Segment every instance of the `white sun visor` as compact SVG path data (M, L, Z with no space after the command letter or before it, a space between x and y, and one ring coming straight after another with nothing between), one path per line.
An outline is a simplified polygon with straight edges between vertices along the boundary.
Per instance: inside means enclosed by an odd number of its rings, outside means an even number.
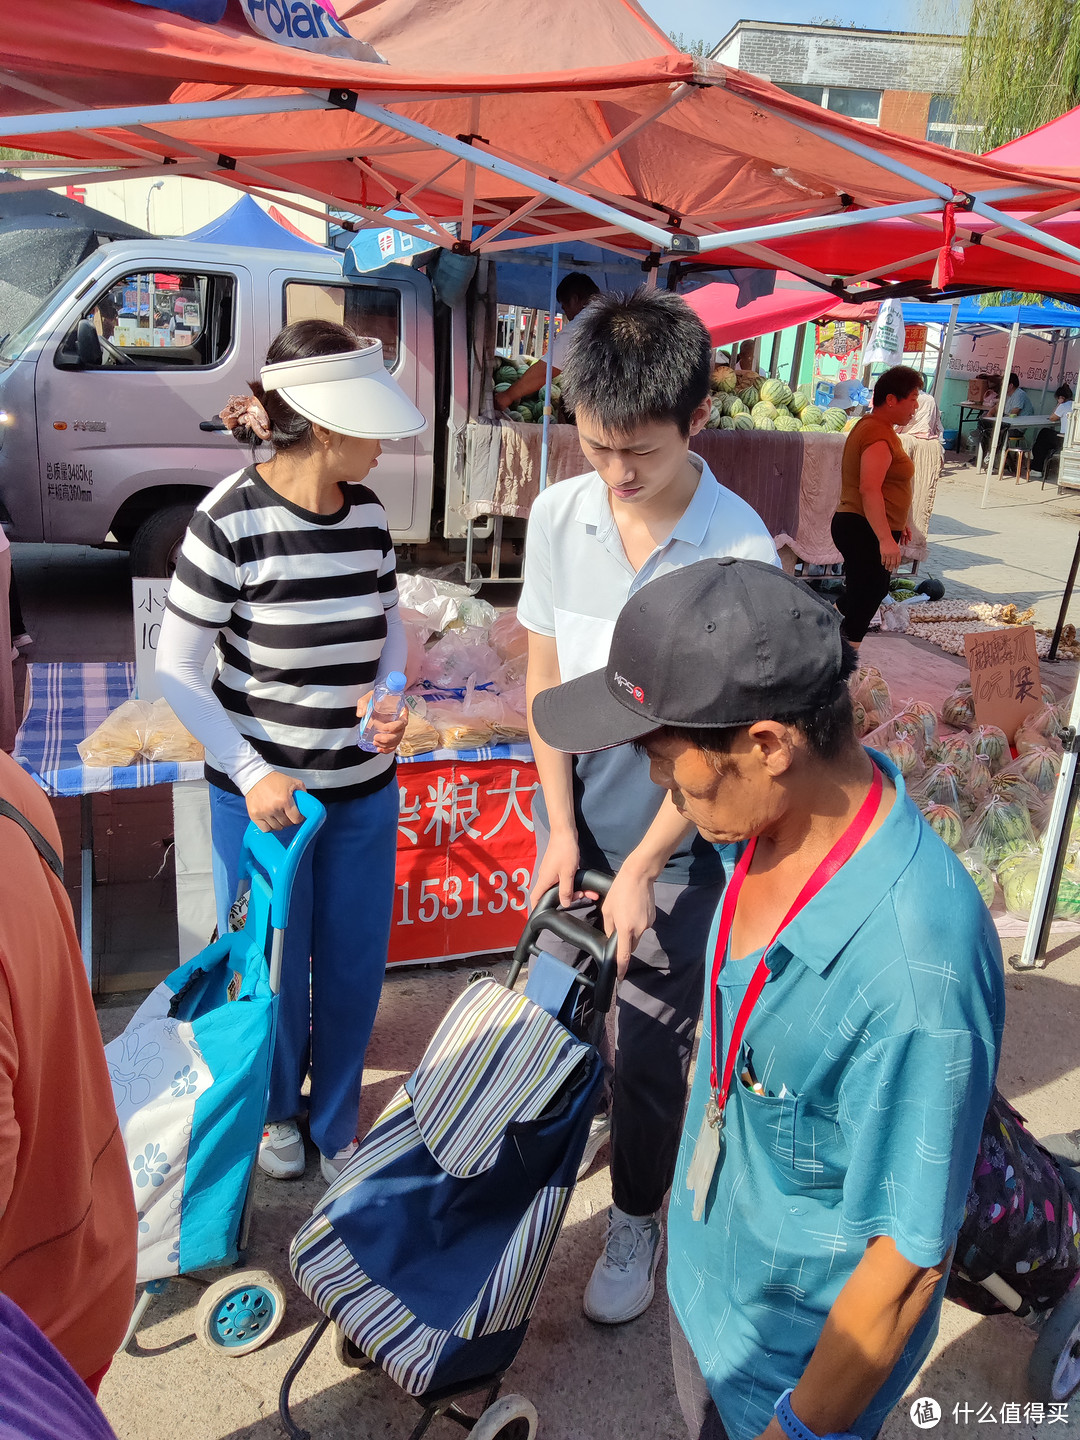
M265 365L260 372L264 390L277 390L293 409L309 420L341 435L377 439L402 439L419 433L427 427L427 419L384 368L382 343L378 340L363 348L348 352Z

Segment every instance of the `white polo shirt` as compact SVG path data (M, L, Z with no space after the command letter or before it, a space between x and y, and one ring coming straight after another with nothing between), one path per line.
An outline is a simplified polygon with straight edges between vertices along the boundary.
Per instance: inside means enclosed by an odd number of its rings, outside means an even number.
M698 487L667 541L656 548L636 573L627 558L610 508L608 488L595 471L554 484L537 497L529 516L522 590L517 613L524 628L556 640L561 679L565 682L606 665L615 623L626 601L651 580L702 559L732 556L779 564L774 545L761 517L745 501L719 484L703 459L691 453L690 461L702 472ZM663 793L649 780L647 760L627 745L607 752L574 757L576 809L580 833L591 836L612 869L638 844L659 806ZM672 857L662 879L695 883L720 877L713 850L698 841ZM535 794L538 818L547 823L540 791ZM583 863L601 863L601 856L584 857Z

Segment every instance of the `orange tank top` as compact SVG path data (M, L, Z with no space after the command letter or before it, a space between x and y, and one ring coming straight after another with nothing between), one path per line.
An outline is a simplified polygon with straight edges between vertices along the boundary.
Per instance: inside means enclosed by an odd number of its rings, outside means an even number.
M906 526L911 505L914 470L914 463L905 450L894 427L870 414L860 419L848 435L843 453L841 496L837 511L865 515L860 485L862 455L870 445L883 441L888 445L892 458L882 484L887 520L891 530L901 530Z

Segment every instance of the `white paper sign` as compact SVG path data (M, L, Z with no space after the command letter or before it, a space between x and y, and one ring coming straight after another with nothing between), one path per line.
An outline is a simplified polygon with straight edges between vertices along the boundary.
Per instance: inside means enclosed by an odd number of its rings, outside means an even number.
M133 578L132 582L136 669L135 697L153 702L162 696L155 672L156 652L170 581L164 578Z
M863 365L881 363L891 367L902 363L904 353L905 329L902 304L898 299L884 301L880 306L870 339L863 356Z

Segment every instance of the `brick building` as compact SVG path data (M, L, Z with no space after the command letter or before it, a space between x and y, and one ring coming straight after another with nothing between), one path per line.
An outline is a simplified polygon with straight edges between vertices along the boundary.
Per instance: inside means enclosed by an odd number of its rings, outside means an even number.
M974 148L976 129L954 123L952 99L959 85L961 37L858 29L826 25L739 20L714 50L712 59L768 79L779 87L832 110L898 133L964 149Z

